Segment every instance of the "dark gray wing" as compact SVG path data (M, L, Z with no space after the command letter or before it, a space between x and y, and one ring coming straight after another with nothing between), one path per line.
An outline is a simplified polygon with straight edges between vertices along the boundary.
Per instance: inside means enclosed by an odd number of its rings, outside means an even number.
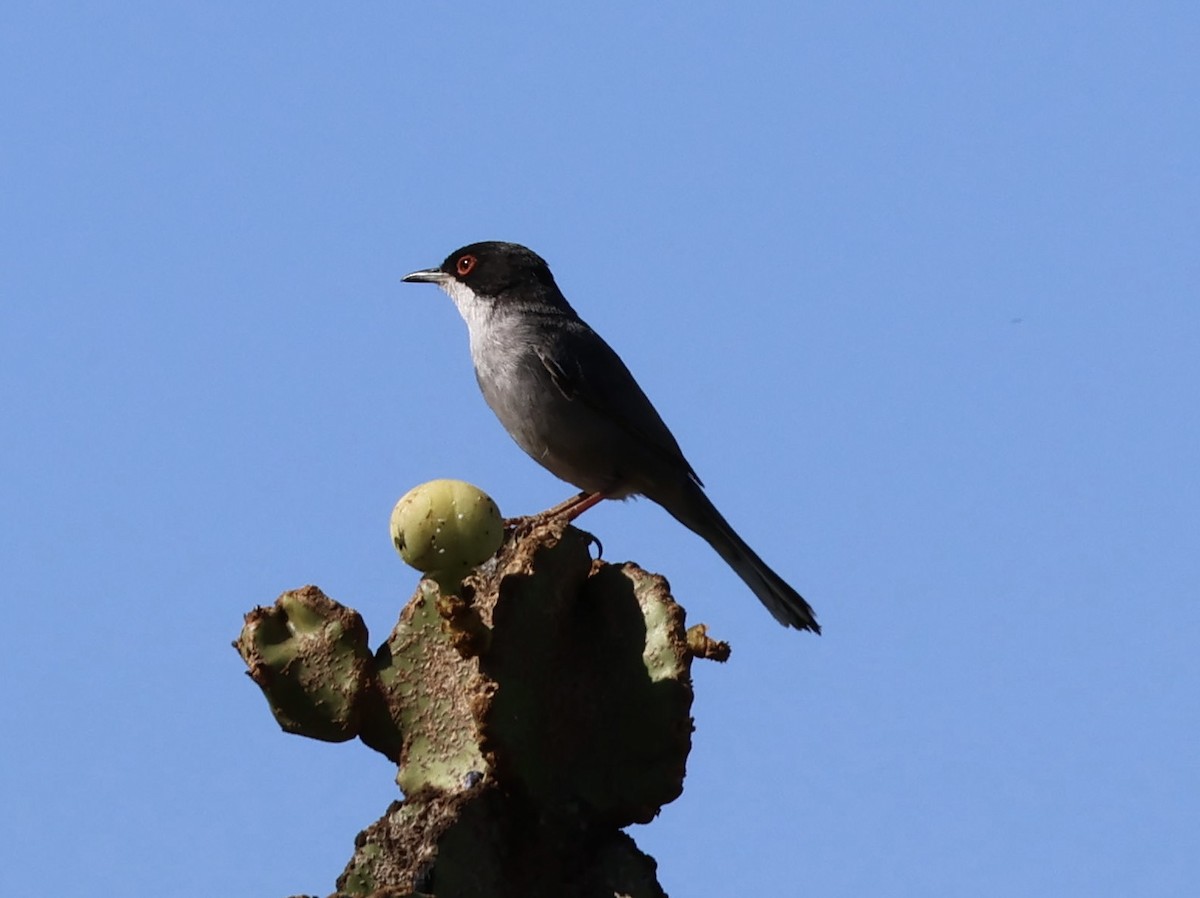
M555 385L566 398L584 404L609 419L673 467L681 470L698 484L703 485L686 459L671 432L616 352L584 322L577 319L555 329L555 340L550 344L534 349Z

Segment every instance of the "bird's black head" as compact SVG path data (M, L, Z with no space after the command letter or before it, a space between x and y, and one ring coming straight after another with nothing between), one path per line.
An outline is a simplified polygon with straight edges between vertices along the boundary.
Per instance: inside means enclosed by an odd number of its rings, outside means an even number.
M439 268L413 272L403 279L410 282L431 282L444 284L448 281L458 281L479 296L497 297L515 289L542 293L548 289L557 292L553 276L546 262L534 252L519 244L495 241L488 241L466 245L450 254Z

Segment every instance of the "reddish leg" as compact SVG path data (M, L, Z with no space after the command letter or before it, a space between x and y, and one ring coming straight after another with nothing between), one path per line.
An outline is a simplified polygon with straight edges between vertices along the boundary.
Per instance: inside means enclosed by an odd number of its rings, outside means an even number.
M569 522L574 520L586 511L606 498L603 493L589 493L584 491L542 513L537 517L551 518L564 517Z

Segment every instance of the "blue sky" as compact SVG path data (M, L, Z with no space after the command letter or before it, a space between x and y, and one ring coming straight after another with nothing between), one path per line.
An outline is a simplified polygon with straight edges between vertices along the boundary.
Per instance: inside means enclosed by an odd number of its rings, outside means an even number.
M609 503L587 515L610 557L664 572L689 613L735 646L730 664L698 666L695 743L684 795L635 835L671 895L1185 895L1200 889L1200 560L1200 8L1187 3L645 4L218 4L41 4L6 10L0 32L4 262L0 269L0 567L6 592L7 723L0 731L0 894L255 896L330 892L358 832L396 797L389 764L357 744L333 746L282 735L230 646L249 607L310 581L363 613L378 643L416 583L386 536L391 503L414 484L445 475L480 484L508 515L536 511L571 493L513 446L476 393L462 323L444 295L399 279L475 239L522 241L548 259L568 297L636 372L726 516L815 606L826 632L820 639L779 628L715 554L649 502Z

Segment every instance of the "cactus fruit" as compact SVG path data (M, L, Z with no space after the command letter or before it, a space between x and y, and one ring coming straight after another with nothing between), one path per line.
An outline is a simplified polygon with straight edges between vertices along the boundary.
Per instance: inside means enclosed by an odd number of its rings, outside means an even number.
M495 553L503 541L503 521L495 502L483 491L463 481L442 479L428 482L412 489L396 503L391 516L391 533L394 546L406 563L438 582L444 592L453 592L464 575Z

